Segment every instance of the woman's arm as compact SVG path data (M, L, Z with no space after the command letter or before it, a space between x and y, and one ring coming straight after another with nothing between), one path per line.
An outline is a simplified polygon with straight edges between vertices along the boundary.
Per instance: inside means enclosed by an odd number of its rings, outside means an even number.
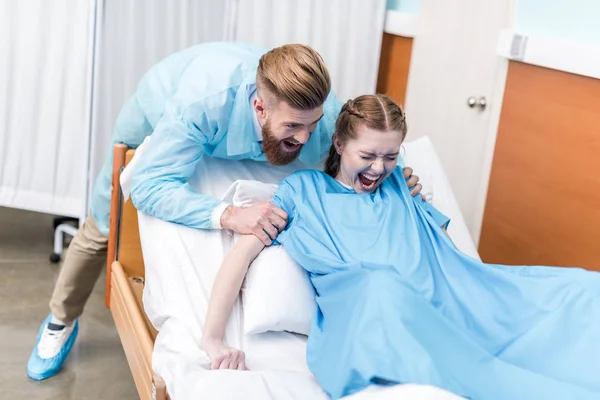
M237 242L224 260L214 282L209 304L202 340L201 346L208 354L211 359L211 369L246 369L243 352L230 348L222 342L227 321L231 313L232 306L240 291L241 286L249 266L264 247L263 243L255 235L244 235Z

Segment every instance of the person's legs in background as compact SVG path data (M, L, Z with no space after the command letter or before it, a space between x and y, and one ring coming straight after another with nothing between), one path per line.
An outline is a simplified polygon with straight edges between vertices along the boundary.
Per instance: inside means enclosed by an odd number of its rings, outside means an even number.
M75 236L67 250L65 259L61 267L50 303L51 313L41 325L35 346L28 362L27 369L28 374L32 379L41 380L54 376L60 370L72 347L77 336L78 330L77 318L80 316L106 261L107 254L108 240L99 230L93 218L90 214Z
M51 313L41 325L35 346L28 362L27 369L28 375L33 379L40 380L55 376L62 366L70 351L76 338L78 330L77 318L80 316L106 261L107 256L109 220L112 186L113 148L115 144L125 144L131 148L136 148L153 132L154 126L149 121L141 106L136 91L123 106L116 121L108 155L94 185L91 204L91 212L69 246L57 280L50 304ZM142 87L142 99L152 104L151 111L152 120L156 122L162 117L165 100L173 94L176 87L166 87L161 85L164 74L180 73L179 69L188 64L180 62L166 65L167 70L160 73L156 72L144 77L138 87L138 92ZM168 68L175 68L177 72L169 72Z

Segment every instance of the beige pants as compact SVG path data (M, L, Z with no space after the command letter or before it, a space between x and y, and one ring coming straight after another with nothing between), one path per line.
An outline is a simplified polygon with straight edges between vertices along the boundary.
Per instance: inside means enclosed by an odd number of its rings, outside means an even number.
M90 214L69 245L65 258L62 264L50 303L50 308L54 316L65 323L70 323L80 316L99 276L106 262L107 255L108 239L99 231L93 218Z

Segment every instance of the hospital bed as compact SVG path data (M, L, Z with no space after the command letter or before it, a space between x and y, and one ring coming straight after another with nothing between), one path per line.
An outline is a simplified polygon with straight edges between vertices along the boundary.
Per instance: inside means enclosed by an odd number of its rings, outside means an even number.
M106 304L110 309L141 400L165 400L169 398L164 380L174 383L175 375L189 368L197 369L185 383L177 382L178 392L195 391L190 397L234 399L235 395L215 391L216 386L233 388L238 380L241 387L245 384L256 389L256 393L270 393L271 398L278 400L280 396L272 393L291 393L299 388L318 386L307 369L304 358L305 341L287 332L269 333L251 343L254 348L267 353L263 358L273 361L284 371L280 374L266 373L245 379L247 374L260 372L222 371L228 375L218 375L221 371L207 371L207 365L199 366L193 363L193 350L187 360L172 360L174 351L169 346L178 347L173 342L184 342L190 338L174 335L170 344L165 334L172 331L182 315L178 308L186 309L186 305L173 300L169 303L168 297L190 289L171 286L181 278L171 280L169 275L162 275L165 287L161 295L167 303L156 305L156 299L142 299L148 263L156 270L156 264L164 264L164 269L174 269L175 264L186 264L186 259L177 260L178 254L185 253L190 246L175 250L166 243L164 250L155 248L153 253L146 247L143 253L139 226L143 225L147 230L161 231L162 239L155 239L155 247L162 247L161 240L193 233L187 228L156 220L137 212L131 201L124 198L120 182L122 172L135 156L135 151L123 145L116 145L114 151L114 157L106 290ZM475 247L469 236L438 159L415 157L408 162L420 175L423 182L433 184L438 207L453 218L449 232L460 249L474 257L478 257ZM454 399L458 397L434 388L422 388L409 385L404 385L404 392L382 393L370 391L355 399L378 399L396 398L421 400L430 399ZM172 306L178 310L173 311L173 324L166 323L156 310ZM434 150L427 138L414 145L416 155L418 148ZM303 398L326 398L315 391ZM153 293L160 284L155 273ZM203 378L208 373L218 378L208 381ZM195 280L192 274L182 278L187 282ZM161 354L153 355L156 346L163 350ZM163 378L154 372L157 368L164 373ZM158 326L163 335L157 339L159 333L154 326ZM241 398L268 398L249 395ZM199 266L197 261L187 269ZM144 255L148 255L153 259L144 260ZM160 255L169 251L175 251L169 255ZM198 305L191 305L191 309L198 309ZM177 400L188 396L177 395ZM284 398L299 398L292 395ZM199 256L200 263L205 261Z
M142 303L142 294L144 279L144 266L139 234L137 212L131 201L124 202L119 184L119 177L122 170L133 158L135 151L124 145L116 145L114 151L110 227L108 250L106 291L105 305L110 308L139 395L141 400L165 400L169 398L166 392L164 381L152 372L152 349L157 333L145 314Z

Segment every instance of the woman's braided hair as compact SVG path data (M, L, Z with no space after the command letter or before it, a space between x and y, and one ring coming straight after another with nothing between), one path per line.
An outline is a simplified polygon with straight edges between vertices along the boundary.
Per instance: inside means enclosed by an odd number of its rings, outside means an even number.
M368 128L379 131L397 131L401 133L403 140L407 132L406 117L401 107L388 97L381 94L375 95L364 95L347 101L343 106L336 122L336 128L335 135L342 143L346 143L349 139L353 139L357 137L356 129L360 124L364 124ZM332 143L330 148L328 157L325 163L324 172L333 177L337 176L339 172L341 160L341 156L336 149L332 138Z

